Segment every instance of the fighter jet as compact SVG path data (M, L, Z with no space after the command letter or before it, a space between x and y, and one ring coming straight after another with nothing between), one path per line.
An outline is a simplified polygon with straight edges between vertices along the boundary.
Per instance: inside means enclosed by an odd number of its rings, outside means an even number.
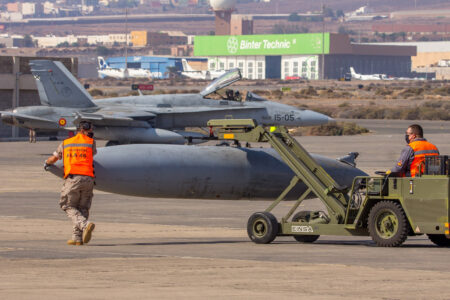
M274 149L266 148L240 148L228 146L165 145L135 144L99 148L97 153L94 157L94 163L96 179L96 189L108 192L132 196L170 198L211 199L228 199L232 200L247 199L275 199L288 185L294 174L290 168L286 165ZM313 158L342 186L351 187L353 178L357 176L367 176L367 174L355 167L355 152L338 159L334 159L312 154ZM294 190L289 193L287 199L294 199L307 189L305 185L299 183ZM64 174L61 160L50 167L49 171L60 177Z
M30 63L32 73L35 78L42 106L20 107L8 112L4 111L0 112L3 123L40 131L49 130L75 130L77 123L83 120L91 121L95 127L96 138L108 140L108 145L135 143L170 143L181 144L188 140L201 140L206 135L195 132L186 132L185 127L205 127L208 120L228 118L251 118L264 125L308 126L324 124L333 120L327 116L316 112L269 101L251 92L246 93L243 97L237 92L228 89L224 96L222 91L231 84L242 78L239 69L233 69L218 78L197 94L176 94L132 96L100 99L94 101L90 95L68 70L59 61L35 60Z

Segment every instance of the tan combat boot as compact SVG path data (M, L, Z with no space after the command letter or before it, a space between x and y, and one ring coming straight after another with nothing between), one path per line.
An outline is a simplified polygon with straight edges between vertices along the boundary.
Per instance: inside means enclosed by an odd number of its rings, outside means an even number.
M69 245L74 245L78 246L83 245L83 242L81 241L68 240L67 243Z
M83 243L86 244L91 240L93 229L94 231L95 225L94 223L88 223L88 224L84 230L83 233Z

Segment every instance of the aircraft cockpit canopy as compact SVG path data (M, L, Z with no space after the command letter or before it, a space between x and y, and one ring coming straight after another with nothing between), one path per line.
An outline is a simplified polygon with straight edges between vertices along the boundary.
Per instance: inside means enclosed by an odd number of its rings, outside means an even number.
M241 71L237 68L230 70L221 76L216 79L212 82L202 91L200 93L203 97L207 96L219 90L224 88L241 79L242 79Z
M230 70L209 84L200 94L204 97L214 94L222 99L220 100L239 101L265 101L267 100L251 92L242 93L237 90L235 91L231 89L224 89L233 83L242 79L242 75L238 67ZM222 90L220 94L218 90Z

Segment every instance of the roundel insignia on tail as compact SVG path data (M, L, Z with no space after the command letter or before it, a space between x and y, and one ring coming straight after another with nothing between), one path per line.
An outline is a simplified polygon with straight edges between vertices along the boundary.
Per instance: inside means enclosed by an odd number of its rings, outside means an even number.
M59 123L60 126L64 126L68 123L67 122L65 118L60 118L58 123Z

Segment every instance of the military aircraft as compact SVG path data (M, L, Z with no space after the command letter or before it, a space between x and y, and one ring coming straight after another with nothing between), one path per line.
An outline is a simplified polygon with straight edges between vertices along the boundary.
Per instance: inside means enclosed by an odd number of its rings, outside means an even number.
M77 123L86 119L94 124L96 138L110 141L107 145L134 143L168 143L183 144L186 139L190 141L201 141L206 135L196 132L186 132L185 127L205 127L208 120L230 118L251 118L264 125L308 126L324 124L334 120L327 116L310 110L300 109L291 106L269 101L249 91L243 99L231 90L226 90L226 96L221 95L221 90L242 78L238 68L229 71L209 84L204 90L197 94L174 94L133 96L99 99L94 101L90 95L61 62L46 60L33 60L30 64L32 73L35 77L42 106L19 107L11 111L1 111L2 122L15 126L42 131L47 130L75 130ZM212 99L213 94L220 95L220 99Z
M275 150L270 148L252 148L225 146L167 145L140 144L98 148L98 153L94 157L94 163L96 179L96 189L108 192L133 196L171 198L212 199L275 199L288 185L294 174L290 168L286 165ZM342 186L351 187L353 178L357 176L367 176L367 174L355 167L356 152L338 159L333 159L318 155L312 154L313 158ZM300 183L294 190L289 193L287 199L293 199L306 190L306 185ZM49 168L50 172L60 177L64 174L61 160Z

